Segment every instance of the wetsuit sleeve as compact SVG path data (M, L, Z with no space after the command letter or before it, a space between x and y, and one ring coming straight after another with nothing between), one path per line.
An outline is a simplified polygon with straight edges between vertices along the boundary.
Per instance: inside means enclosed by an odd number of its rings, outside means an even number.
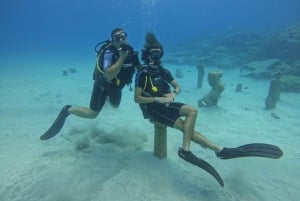
M135 80L135 87L142 88L143 90L145 83L146 77L146 73L143 71L139 71L136 73Z
M166 80L167 80L168 83L172 82L174 79L174 78L169 70L165 69L164 68L164 72L165 76L164 74Z

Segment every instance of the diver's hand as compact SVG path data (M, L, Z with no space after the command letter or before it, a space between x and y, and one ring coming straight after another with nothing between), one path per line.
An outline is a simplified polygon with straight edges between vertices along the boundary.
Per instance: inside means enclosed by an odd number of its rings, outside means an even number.
M126 60L127 56L128 58L129 51L128 50L124 51L125 50L120 50L119 53L120 58L124 60Z
M133 47L126 43L122 43L124 44L121 44L118 50L120 50L127 51L127 50L131 52L133 52L134 51Z
M164 94L164 102L167 106L168 105L172 102L173 102L176 95L175 93L167 93L169 94Z

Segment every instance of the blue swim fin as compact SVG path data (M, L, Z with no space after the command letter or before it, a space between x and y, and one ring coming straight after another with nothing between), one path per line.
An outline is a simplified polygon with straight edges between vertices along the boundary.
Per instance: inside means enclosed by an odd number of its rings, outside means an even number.
M282 150L278 147L274 145L261 143L251 143L253 144L248 144L244 145L234 148L224 148L221 152L217 153L216 154L217 157L221 159L229 159L243 157L262 157L276 159L280 158L283 154Z
M181 148L179 148L178 151L178 156L188 162L203 169L213 176L222 187L224 187L224 183L223 180L219 174L215 169L215 168L205 161L197 157L190 151L186 151Z
M41 136L40 137L41 140L47 140L53 137L59 133L59 132L62 128L66 119L69 115L68 109L72 106L71 105L67 105L63 107L56 119L48 130Z

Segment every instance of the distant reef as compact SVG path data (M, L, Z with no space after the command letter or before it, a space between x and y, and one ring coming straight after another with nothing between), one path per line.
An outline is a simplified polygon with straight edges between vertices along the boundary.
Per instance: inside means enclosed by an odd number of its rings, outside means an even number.
M187 64L196 66L200 58L206 67L217 67L221 69L228 69L237 68L241 69L241 76L247 76L256 79L270 79L272 73L278 70L282 71L283 90L290 91L300 91L300 24L294 24L273 32L265 33L261 34L240 32L236 33L228 33L216 35L212 35L208 37L180 43L180 46L172 48L171 49L164 59L164 62L178 65Z

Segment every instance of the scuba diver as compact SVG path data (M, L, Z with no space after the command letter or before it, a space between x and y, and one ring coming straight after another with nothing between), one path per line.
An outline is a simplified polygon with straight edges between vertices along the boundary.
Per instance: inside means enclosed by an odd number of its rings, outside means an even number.
M94 84L90 102L90 107L75 106L69 105L64 106L56 119L49 129L39 138L42 140L47 140L57 135L62 128L67 117L71 114L84 118L88 118L93 119L97 117L104 105L107 99L113 107L117 108L121 101L123 86L130 84L135 71L140 65L137 51L134 51L127 41L127 34L122 28L115 28L111 33L111 40L107 40L97 44L94 50L98 53L95 69L93 75ZM101 48L97 49L101 44L102 44Z
M178 152L178 156L186 161L203 169L213 176L221 186L225 186L223 180L217 171L207 162L197 157L191 152L190 147L191 141L196 143L215 152L216 156L221 159L227 159L250 156L254 156L272 158L280 158L283 154L280 148L274 145L259 143L248 144L235 148L227 148L216 144L212 142L195 130L195 127L197 115L197 110L195 107L182 103L174 101L176 95L180 94L181 90L180 86L169 71L161 65L161 59L164 53L163 48L153 32L147 32L141 58L145 64L136 72L135 83L134 99L136 103L138 103L145 119L150 119L150 121L160 123L172 128L180 130L183 134L183 138L182 147L179 147Z

